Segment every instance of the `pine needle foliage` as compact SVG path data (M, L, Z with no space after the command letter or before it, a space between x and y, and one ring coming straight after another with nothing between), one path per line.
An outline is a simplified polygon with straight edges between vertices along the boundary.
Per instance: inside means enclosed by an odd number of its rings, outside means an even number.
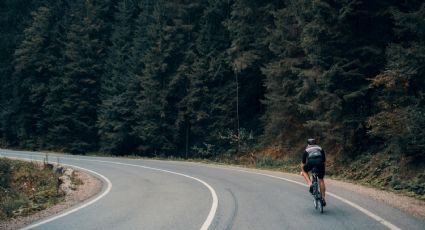
M256 0L158 0L121 0L117 1L83 0L47 0L19 1L5 0L0 3L0 48L1 93L0 98L0 139L2 145L60 150L76 153L99 151L120 155L127 154L214 158L252 153L258 147L276 146L284 152L298 154L307 137L316 137L329 151L331 155L352 159L365 153L390 152L401 155L413 160L423 158L425 98L425 30L423 1L309 0L292 1Z

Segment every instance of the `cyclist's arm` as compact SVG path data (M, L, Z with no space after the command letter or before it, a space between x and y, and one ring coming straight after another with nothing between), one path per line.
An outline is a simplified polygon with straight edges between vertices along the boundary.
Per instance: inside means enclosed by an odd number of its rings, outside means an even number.
M324 150L322 148L321 152L322 150L323 158L323 162L326 162L326 155Z
M304 151L301 162L301 170L300 175L303 175L304 169L303 169L305 164L306 164L307 157L308 153L305 151Z

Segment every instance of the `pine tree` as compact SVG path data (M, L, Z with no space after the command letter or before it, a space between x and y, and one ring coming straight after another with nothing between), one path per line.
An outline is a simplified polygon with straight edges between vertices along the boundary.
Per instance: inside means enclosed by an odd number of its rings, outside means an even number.
M296 17L299 23L300 33L299 43L304 55L303 66L297 71L297 78L302 82L299 82L296 96L294 97L298 113L302 123L298 128L302 130L298 138L304 139L309 136L320 139L322 143L326 145L330 142L335 145L345 141L341 136L342 124L339 124L342 113L342 99L343 93L338 96L334 90L339 90L342 85L338 84L333 84L332 80L336 78L340 79L344 73L340 66L352 61L341 56L344 46L345 38L339 23L339 5L332 4L330 1L301 1L291 6L292 10L296 13Z
M274 6L277 8L272 8L270 13L273 15L274 23L267 27L271 34L264 41L268 46L270 51L274 56L265 66L262 71L266 77L265 83L266 91L264 103L266 107L266 111L263 117L264 125L264 140L268 143L275 143L285 148L289 148L305 135L302 126L304 121L300 112L299 105L297 97L303 85L303 79L298 76L302 69L307 66L306 55L301 46L301 39L302 23L298 19L294 6L287 1L283 6Z
M187 96L190 92L190 85L189 75L193 72L192 65L196 58L195 51L195 46L196 30L198 27L198 19L202 13L203 1L198 2L186 1L178 1L167 6L174 10L172 17L172 23L167 26L173 29L173 37L175 38L172 43L173 48L170 67L175 70L170 73L168 86L166 92L166 100L168 105L167 109L169 125L173 133L172 138L175 150L180 156L183 151L185 156L188 156L190 146L191 136L190 124L186 112L185 101Z
M143 58L149 48L152 47L155 41L149 39L147 35L148 31L148 26L154 22L154 20L151 16L153 12L155 1L153 0L144 0L138 2L137 9L138 13L137 18L135 21L133 40L132 38L129 42L132 44L131 57L131 62L132 66L131 67L135 75L142 75L144 67Z
M385 62L385 56L384 54L387 42L392 39L391 24L387 10L392 3L385 1L351 1L346 4L337 5L339 23L336 29L339 36L335 38L338 51L334 53L333 64L325 73L324 77L326 77L324 81L327 88L331 93L339 98L340 106L336 107L337 115L340 111L339 117L335 116L332 108L329 116L333 116L331 124L335 124L341 128L339 130L335 129L331 131L335 133L336 141L342 145L343 150L353 156L360 152L364 151L365 147L370 145L367 141L365 120L371 113L371 104L370 97L371 93L368 79L381 71ZM330 98L329 103L334 103L335 99ZM345 50L344 47L351 47Z
M228 57L228 62L234 73L236 95L235 96L235 111L236 123L234 126L236 137L240 140L240 131L242 127L249 130L259 131L260 121L263 111L261 100L264 93L263 83L264 77L261 72L262 61L267 58L267 53L264 46L260 41L268 32L264 29L268 23L270 18L265 13L269 1L245 0L236 0L233 4L229 19L224 22L230 34L231 44L227 51ZM237 151L239 151L240 141L237 141Z
M226 143L220 138L220 133L224 133L228 128L233 126L234 122L234 83L231 77L231 72L226 62L226 50L230 44L228 31L223 25L224 20L228 18L230 7L228 1L222 0L209 0L206 4L199 22L199 28L193 49L194 52L188 52L186 62L191 63L185 68L180 70L186 82L186 96L178 103L179 109L176 124L180 133L181 139L180 143L184 143L184 151L186 155L213 156L223 150L227 149ZM215 149L205 149L206 146L215 146Z
M135 124L135 117L133 112L135 108L135 103L134 99L138 90L134 75L131 53L133 48L130 42L133 36L133 30L134 26L133 21L135 17L135 7L132 1L128 0L123 0L118 3L117 12L115 16L116 21L113 26L113 32L111 38L112 47L109 50L106 64L109 68L102 81L102 91L101 96L102 102L98 109L99 116L97 123L100 140L100 150L104 152L110 152L120 154L134 152L137 145L137 141L133 134L133 127Z
M48 89L48 85L49 78L52 74L55 57L51 54L49 49L52 44L51 29L51 12L49 8L45 7L39 7L33 14L33 20L32 25L25 29L25 35L24 39L15 52L15 74L20 84L16 86L14 98L17 106L15 112L17 135L22 146L35 147L40 144L39 141L44 135L46 127L45 120L46 115L42 108Z
M383 54L386 42L391 39L392 34L388 32L391 25L385 10L389 8L389 3L380 2L352 1L338 3L331 1L300 1L296 2L287 2L284 7L274 12L275 22L275 27L271 28L272 36L268 39L269 47L276 57L274 61L270 62L263 71L268 77L266 83L267 90L265 103L267 107L267 111L264 117L266 123L265 134L266 139L272 139L285 146L296 146L302 143L307 136L316 136L324 144L336 149L343 149L345 153L354 153L361 150L362 146L366 146L366 135L365 120L371 110L370 103L370 91L368 78L379 72L383 66L384 60ZM375 23L370 23L368 17ZM373 31L368 34L363 31ZM377 36L383 33L387 36Z
M103 73L105 50L105 43L102 32L105 27L105 21L100 17L105 9L103 4L90 1L78 1L71 4L71 24L66 39L67 43L65 49L65 62L63 75L52 80L51 87L45 106L49 114L49 124L48 136L50 143L54 146L64 148L65 151L69 151L73 153L82 153L96 149L97 143L97 132L96 128L97 112L97 105L99 102L100 77Z
M17 111L13 92L16 85L19 85L17 78L13 76L14 70L14 52L18 45L22 42L24 35L24 27L31 23L32 18L30 12L34 10L34 2L29 3L23 0L19 1L15 0L5 0L0 3L0 30L0 93L0 136L3 144L9 144L16 145L18 140L17 140L15 117L14 111Z
M392 151L400 152L406 155L422 159L425 157L422 150L425 146L425 132L423 128L425 124L425 111L424 107L425 103L425 81L423 76L425 75L425 66L423 62L425 55L425 24L422 19L425 17L425 3L421 5L415 4L408 5L408 10L403 10L404 6L398 9L394 9L392 13L395 23L394 29L398 39L388 47L386 52L387 62L385 70L373 79L372 84L376 93L376 113L369 118L368 121L371 136L380 139L386 143Z
M165 95L167 89L168 79L169 64L166 59L170 57L172 51L172 47L170 41L172 31L166 31L166 29L173 29L166 26L166 11L165 2L159 0L154 6L152 15L153 21L147 25L147 37L153 42L152 46L148 48L143 58L143 64L144 68L142 73L139 77L141 91L136 100L137 104L136 117L137 115L137 125L135 128L135 133L141 140L141 144L139 148L144 154L155 154L164 151L164 152L173 149L173 145L170 136L169 127L166 122L168 118L166 113L167 103Z

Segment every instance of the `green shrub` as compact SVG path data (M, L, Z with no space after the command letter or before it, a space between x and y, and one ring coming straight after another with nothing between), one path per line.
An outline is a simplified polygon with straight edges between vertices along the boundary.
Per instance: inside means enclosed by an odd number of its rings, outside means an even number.
M12 176L11 170L11 166L9 161L5 159L0 159L0 188L1 186L4 190L5 189L9 188L11 180L11 174Z
M10 197L6 197L1 203L1 210L6 216L7 217L12 217L19 212L19 210L28 205L30 202L27 197L22 196L18 196L14 197L15 196L8 196Z
M63 195L57 193L58 174L48 167L43 167L35 163L5 159L0 159L0 220L2 220L22 215L27 215L46 208L58 202Z
M285 162L281 160L272 160L274 159L270 156L258 156L256 160L256 166L262 168L260 167L267 168L277 167L281 167L285 166Z

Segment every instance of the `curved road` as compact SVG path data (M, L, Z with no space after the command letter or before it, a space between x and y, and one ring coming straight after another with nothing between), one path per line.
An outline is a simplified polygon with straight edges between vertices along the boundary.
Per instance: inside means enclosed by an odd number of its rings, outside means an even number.
M328 205L322 215L313 208L312 200L300 176L281 173L193 163L98 157L90 157L55 154L49 154L49 160L79 167L98 173L98 177L103 178L104 184L102 192L91 200L65 211L60 216L44 219L27 227L34 229L171 229L175 230L204 229L370 229L425 229L425 221L372 199L337 188L329 186L328 191L333 194L328 197ZM35 160L41 160L46 156L42 153L21 151L0 150L0 157L11 157Z

